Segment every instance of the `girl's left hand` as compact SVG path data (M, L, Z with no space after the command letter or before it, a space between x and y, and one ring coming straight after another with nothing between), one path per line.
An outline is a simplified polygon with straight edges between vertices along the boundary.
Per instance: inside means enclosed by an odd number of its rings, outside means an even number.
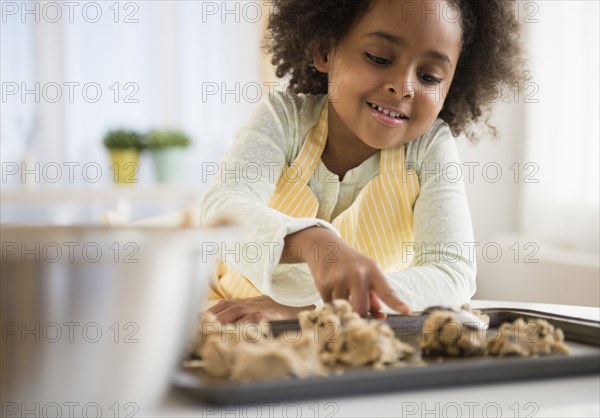
M295 307L283 305L276 302L271 298L264 295L255 297L242 299L231 299L221 300L211 307L207 311L215 315L218 321L223 323L244 322L257 322L263 320L278 320L293 319L297 318L299 311L314 309L314 305L303 307Z
M215 315L217 320L222 323L245 322L257 322L263 320L271 321L275 320L296 319L300 311L316 309L314 305L303 307L295 307L283 305L276 302L271 298L264 295L256 297L243 299L232 299L220 300L207 311ZM370 312L373 318L381 320L385 319L387 315L381 311L382 307L380 302L374 292L370 292L371 310Z

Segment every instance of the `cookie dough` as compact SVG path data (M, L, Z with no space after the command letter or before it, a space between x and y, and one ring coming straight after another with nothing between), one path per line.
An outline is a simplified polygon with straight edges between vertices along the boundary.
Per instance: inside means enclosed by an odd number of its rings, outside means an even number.
M241 381L252 381L293 376L300 378L326 374L318 358L315 344L309 344L307 340L292 344L286 344L277 339L274 343L247 343L237 346L236 359L231 370L231 379Z
M333 370L338 370L339 366L356 367L368 366L379 368L407 359L415 353L414 349L396 338L393 331L388 325L378 321L368 321L352 311L351 305L346 300L336 300L331 305L326 305L319 310L302 312L299 316L299 320L304 338L310 338L314 340L319 348L319 356L323 365Z
M330 303L317 310L301 312L299 316L300 337L294 340L281 336L273 339L267 321L244 330L253 324L219 324L211 314L203 314L199 331L194 344L193 354L202 359L201 366L209 376L245 381L250 381L293 376L302 378L342 371L346 368L368 366L380 369L392 365L397 366L407 361L418 362L418 358L413 358L415 350L395 337L393 330L386 324L375 320L371 321L364 319L354 312L350 304L342 299Z
M457 317L456 312L449 308L436 307L429 310L430 314L423 324L420 345L423 353L443 355L457 357L482 355L503 356L515 355L520 356L528 356L557 353L568 354L570 350L564 341L564 335L561 329L556 328L545 320L539 319L526 321L522 317L514 321L501 324L495 336L490 336L487 329L480 329L468 326ZM470 310L467 305L461 308L473 314L489 324L489 317L476 310Z
M458 357L484 355L487 347L487 341L484 329L476 328L466 324L458 318L457 313L451 310L440 309L433 310L423 324L420 343L420 346L424 354L433 354L453 356ZM487 323L489 323L489 317L483 316L477 311L469 311L478 316Z
M520 318L511 323L504 323L500 326L497 336L489 341L488 348L489 355L500 356L508 356L512 355L521 356L529 356L541 354L550 354L554 353L569 354L569 349L564 341L564 336L563 332L560 328L556 328L545 320L539 319L526 321Z
M209 375L215 377L227 377L231 375L239 351L238 347L250 344L258 344L263 345L270 337L270 328L268 322L264 321L258 323L246 324L235 323L231 324L224 324L217 321L215 316L206 312L202 314L198 330L193 344L192 356L203 359L202 366Z

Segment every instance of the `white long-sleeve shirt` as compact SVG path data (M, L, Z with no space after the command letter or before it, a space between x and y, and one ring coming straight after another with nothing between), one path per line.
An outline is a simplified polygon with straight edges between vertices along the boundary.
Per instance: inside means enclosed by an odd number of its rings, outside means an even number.
M201 202L201 222L206 223L215 217L225 214L236 218L240 221L241 234L236 246L222 252L220 258L249 279L257 289L280 303L291 306L321 305L322 301L306 263L279 264L286 236L312 226L325 227L340 236L330 220L349 207L365 185L379 174L380 151L346 173L342 181L320 161L308 185L319 202L317 218L293 218L266 206L285 164L290 165L299 153L308 132L317 121L326 96L295 95L276 93L261 103L247 124L236 132L233 145L223 159L208 191ZM472 225L463 182L458 152L449 127L439 118L429 131L407 144L406 165L417 170L421 190L414 207L414 257L409 268L385 274L400 298L414 310L421 310L432 305L460 305L469 301L475 291L476 266Z

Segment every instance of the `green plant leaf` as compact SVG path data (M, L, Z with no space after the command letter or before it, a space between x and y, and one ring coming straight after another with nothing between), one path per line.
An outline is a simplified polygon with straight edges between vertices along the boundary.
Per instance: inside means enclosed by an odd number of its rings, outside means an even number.
M144 144L142 141L142 135L136 131L132 130L120 129L111 130L106 133L103 139L104 146L108 149L127 149L134 148L140 150L144 148Z
M188 147L191 143L189 136L182 131L178 130L160 130L156 129L149 132L145 135L146 144L148 148L182 147Z

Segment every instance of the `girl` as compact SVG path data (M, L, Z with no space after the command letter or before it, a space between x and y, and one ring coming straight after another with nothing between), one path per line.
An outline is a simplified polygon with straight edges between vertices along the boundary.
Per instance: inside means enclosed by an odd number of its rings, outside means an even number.
M386 306L403 314L432 305L459 305L469 301L475 291L476 270L472 226L460 170L459 156L452 136L464 133L474 141L474 126L490 111L495 92L525 79L513 3L505 0L405 0L275 0L274 14L270 17L267 45L278 77L290 76L288 91L265 99L247 125L240 129L200 207L203 224L224 213L240 219L242 234L235 246L223 250L212 289L212 298L220 301L209 309L222 322L283 319L295 317L300 310L313 308L337 298L348 299L358 313L383 317Z

